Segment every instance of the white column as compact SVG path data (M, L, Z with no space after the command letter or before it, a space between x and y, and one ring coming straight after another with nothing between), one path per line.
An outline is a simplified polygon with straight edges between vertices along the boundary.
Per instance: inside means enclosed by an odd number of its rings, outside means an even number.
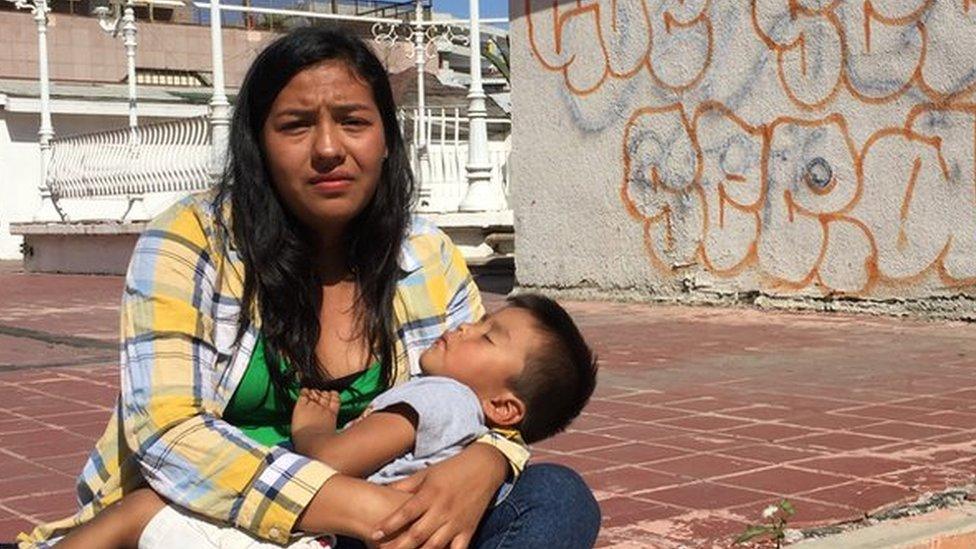
M415 18L413 35L415 62L417 74L417 102L418 112L417 119L419 130L417 137L416 149L421 157L425 156L427 151L426 122L425 81L426 47L425 40L426 30L423 24L423 15L422 0L415 0Z
M130 136L130 144L136 145L138 138L137 128L138 124L137 107L136 72L137 29L132 0L126 0L122 22L123 45L125 49L127 60L128 101Z
M468 114L469 130L468 162L466 166L468 185L467 192L459 207L460 211L497 211L507 209L503 190L500 185L492 183L488 151L486 97L482 86L481 49L479 11L479 0L469 0L470 12L470 64L471 82L468 96L469 102Z
M47 32L47 14L49 10L47 0L35 0L32 10L33 17L37 27L38 39L38 55L41 113L39 130L38 134L41 160L39 189L41 197L41 207L34 215L34 220L44 220L49 217L49 211L45 211L45 206L50 203L61 220L66 220L66 216L57 203L48 184L48 176L52 153L52 147L51 142L55 134L52 123L50 99L50 83L47 44L46 36ZM17 3L17 7L26 7L25 4Z
M211 172L215 182L223 171L228 141L230 117L230 106L225 91L225 86L223 62L221 13L219 0L210 0L210 18L212 61L212 84L213 88L210 106L211 137L212 143Z

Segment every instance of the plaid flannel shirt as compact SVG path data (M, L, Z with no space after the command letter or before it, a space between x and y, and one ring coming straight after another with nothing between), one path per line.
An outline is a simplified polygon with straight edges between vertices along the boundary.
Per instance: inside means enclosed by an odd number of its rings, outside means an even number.
M145 484L179 506L278 543L286 543L297 518L321 486L336 472L326 465L279 447L269 448L256 443L220 418L249 363L260 326L249 325L241 341L235 342L243 283L243 264L226 243L212 213L213 193L191 195L155 219L138 241L129 266L121 312L121 392L114 414L77 480L79 511L71 517L41 526L18 538L22 547L47 546L47 541L86 521L130 491ZM406 276L399 281L394 301L397 335L396 383L419 372L419 354L446 330L481 317L484 311L477 289L457 248L435 226L416 218L399 259ZM492 443L506 455L517 475L529 457L521 440L493 432L478 442Z

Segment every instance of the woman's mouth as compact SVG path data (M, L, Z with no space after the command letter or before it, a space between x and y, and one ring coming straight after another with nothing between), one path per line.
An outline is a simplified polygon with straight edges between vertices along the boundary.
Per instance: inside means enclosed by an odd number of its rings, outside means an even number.
M310 183L315 191L326 194L331 194L340 193L351 187L353 183L353 178L351 174L341 173L336 173L316 177L311 179Z

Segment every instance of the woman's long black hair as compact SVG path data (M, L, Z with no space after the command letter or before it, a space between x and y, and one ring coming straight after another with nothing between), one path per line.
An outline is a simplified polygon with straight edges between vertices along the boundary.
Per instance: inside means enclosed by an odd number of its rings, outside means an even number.
M322 298L321 281L314 267L314 241L310 229L302 225L283 203L272 182L261 143L262 130L276 96L298 72L326 60L342 60L370 86L382 120L387 153L375 195L346 228L345 241L348 265L357 286L357 320L374 357L381 362L384 382L389 385L393 378L395 355L393 294L401 274L399 266L400 249L408 231L414 182L397 118L396 108L385 67L360 39L341 31L319 27L304 27L293 31L270 44L252 63L238 95L230 130L228 164L219 183L215 206L218 210L229 199L231 212L230 229L223 223L243 261L245 272L238 340L255 314L259 314L271 380L280 394L297 380L304 386L321 387L329 380L314 352L320 335L319 310ZM283 358L286 369L279 368Z

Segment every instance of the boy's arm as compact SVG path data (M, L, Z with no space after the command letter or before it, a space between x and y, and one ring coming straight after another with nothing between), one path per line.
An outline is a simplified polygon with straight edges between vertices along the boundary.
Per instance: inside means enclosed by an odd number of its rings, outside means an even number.
M417 416L413 409L406 404L397 404L365 416L338 433L328 434L317 433L304 436L293 436L296 451L308 457L321 461L344 474L361 478L365 478L386 464L411 450L415 443Z

